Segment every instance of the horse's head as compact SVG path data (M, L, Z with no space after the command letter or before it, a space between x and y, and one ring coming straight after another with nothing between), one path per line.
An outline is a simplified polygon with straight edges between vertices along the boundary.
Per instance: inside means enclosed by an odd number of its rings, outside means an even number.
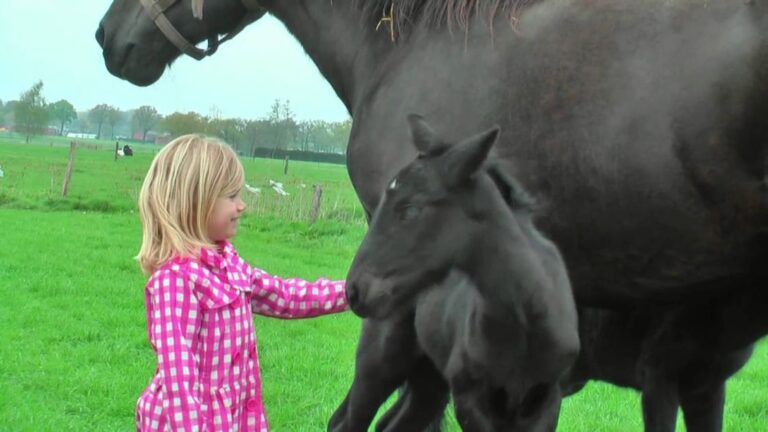
M96 33L96 39L102 48L107 69L114 75L138 85L145 86L156 82L169 64L183 53L199 59L214 52L220 43L232 37L249 24L263 16L265 12L255 0L220 0L204 2L204 0L114 0L101 22ZM194 46L203 40L208 40L208 50L203 50ZM220 40L219 35L227 35Z
M494 170L485 169L484 163L491 148L498 138L499 128L495 127L470 138L454 143L441 140L419 116L411 115L409 119L413 141L420 156L402 169L390 183L374 214L367 234L354 260L348 276L347 293L351 307L358 315L379 318L410 309L418 292L442 280L452 267L466 268L473 253L483 247L487 236L494 235L494 228L515 223L516 235L525 236L526 225L532 231L525 193L511 179L503 178ZM519 244L531 244L527 239Z

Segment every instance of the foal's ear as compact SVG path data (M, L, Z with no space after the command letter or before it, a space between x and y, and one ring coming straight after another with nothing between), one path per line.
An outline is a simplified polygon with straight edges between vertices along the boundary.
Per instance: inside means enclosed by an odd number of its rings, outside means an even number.
M420 154L424 155L428 153L432 144L436 139L436 134L432 128L427 123L423 117L417 114L411 114L406 117L410 127L410 131L414 145Z
M445 179L450 186L455 186L465 182L478 171L485 161L492 146L497 142L500 130L499 126L494 126L488 130L463 141L450 148L444 155Z

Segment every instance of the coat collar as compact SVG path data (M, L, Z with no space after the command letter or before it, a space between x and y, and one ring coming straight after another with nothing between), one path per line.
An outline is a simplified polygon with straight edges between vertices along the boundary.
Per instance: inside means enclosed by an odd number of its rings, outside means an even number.
M201 248L200 257L200 262L213 268L226 269L228 264L236 254L234 247L229 241L225 240L220 242L216 243L216 248L206 248L208 247Z

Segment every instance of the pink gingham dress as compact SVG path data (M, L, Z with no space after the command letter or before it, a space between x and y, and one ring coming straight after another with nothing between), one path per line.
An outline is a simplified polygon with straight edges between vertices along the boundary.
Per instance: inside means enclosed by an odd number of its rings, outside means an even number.
M343 282L322 279L312 282L295 279L281 279L249 265L239 257L231 243L221 242L220 251L203 249L199 258L174 258L158 269L147 282L145 293L149 339L157 354L158 366L153 379L137 401L136 427L138 431L215 431L266 432L268 427L262 401L260 375L252 313L282 318L305 318L347 310Z

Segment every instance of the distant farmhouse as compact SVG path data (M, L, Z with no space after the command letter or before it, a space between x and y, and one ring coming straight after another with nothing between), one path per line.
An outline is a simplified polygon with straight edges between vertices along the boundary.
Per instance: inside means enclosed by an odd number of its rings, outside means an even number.
M94 139L96 138L96 134L86 133L78 133L70 132L66 134L66 137L70 138L87 139Z
M171 141L171 136L169 133L165 132L148 131L146 134L145 141L147 143L153 143L157 145L164 145ZM142 142L142 132L135 132L132 137L132 140Z
M52 126L48 126L36 132L36 134L41 135L59 135L59 128ZM0 126L0 132L17 132L17 128L13 126Z

